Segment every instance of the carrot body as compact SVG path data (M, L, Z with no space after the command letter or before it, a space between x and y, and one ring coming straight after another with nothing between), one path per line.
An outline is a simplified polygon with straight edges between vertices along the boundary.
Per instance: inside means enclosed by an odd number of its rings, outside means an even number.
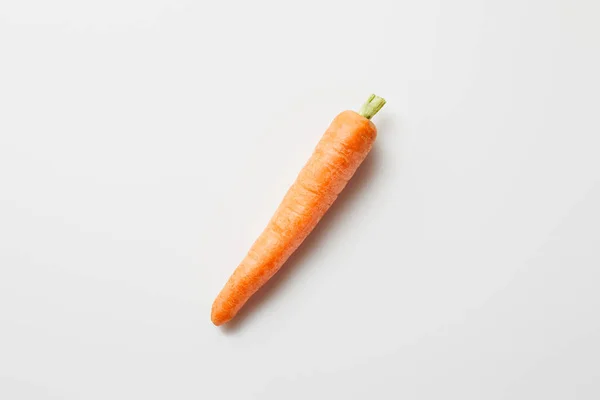
M371 149L377 134L376 127L369 119L353 111L344 111L335 118L321 139L312 155L289 190L265 229L252 246L246 256L233 273L212 305L211 320L216 325L220 325L232 319L252 295L274 275L311 232L341 192Z

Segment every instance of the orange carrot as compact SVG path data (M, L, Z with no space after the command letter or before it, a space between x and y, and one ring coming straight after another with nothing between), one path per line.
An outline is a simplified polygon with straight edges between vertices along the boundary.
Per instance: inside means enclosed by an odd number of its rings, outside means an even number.
M216 325L220 325L232 319L251 296L273 276L310 233L332 204L370 151L377 134L376 126L369 120L385 105L385 100L372 94L358 113L351 111L344 111L335 118L321 139L308 162L301 171L263 232L251 247L247 255L233 273L213 303L211 317L212 322Z

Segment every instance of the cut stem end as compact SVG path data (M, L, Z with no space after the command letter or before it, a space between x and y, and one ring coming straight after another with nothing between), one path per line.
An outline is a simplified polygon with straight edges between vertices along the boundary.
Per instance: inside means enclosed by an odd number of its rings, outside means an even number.
M363 116L365 118L370 119L381 110L381 109L386 103L385 99L372 94L363 105L359 111L359 115Z

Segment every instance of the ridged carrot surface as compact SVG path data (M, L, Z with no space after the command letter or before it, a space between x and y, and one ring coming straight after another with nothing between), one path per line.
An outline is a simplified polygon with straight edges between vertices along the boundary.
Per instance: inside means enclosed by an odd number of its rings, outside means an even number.
M311 232L341 192L371 149L377 134L376 126L369 120L385 105L385 100L372 94L359 112L345 111L336 116L317 145L311 157L301 171L266 227L229 279L212 305L211 320L216 325L220 325L232 319L252 295L274 275Z

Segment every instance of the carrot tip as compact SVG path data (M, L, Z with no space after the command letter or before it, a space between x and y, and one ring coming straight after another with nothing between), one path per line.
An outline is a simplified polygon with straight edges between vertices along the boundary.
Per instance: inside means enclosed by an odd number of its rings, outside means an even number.
M358 113L365 118L370 119L381 110L381 109L386 103L385 99L379 97L374 94L372 94L363 105Z
M229 319L225 314L222 309L216 306L214 303L211 312L211 321L215 326L219 326L228 321Z

